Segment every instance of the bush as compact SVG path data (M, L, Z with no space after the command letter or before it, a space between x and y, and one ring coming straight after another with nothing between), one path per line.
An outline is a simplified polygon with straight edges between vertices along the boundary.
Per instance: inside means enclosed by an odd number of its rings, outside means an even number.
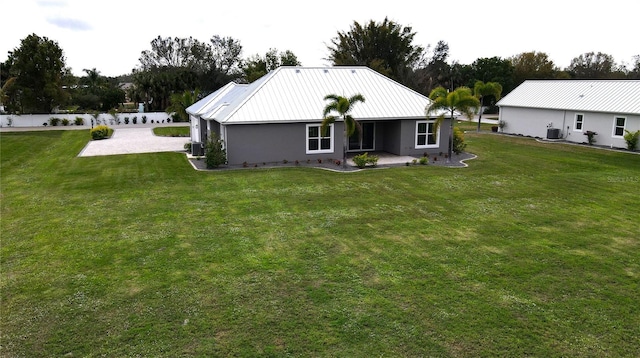
M65 118L63 118L61 122L63 126L68 126L70 123L69 119Z
M583 134L587 136L588 142L589 145L593 145L596 142L595 137L597 134L596 132L588 130Z
M79 126L84 125L84 119L81 117L76 117L74 123Z
M132 119L132 123L135 124L137 124L137 116L134 116Z
M52 126L58 126L58 124L59 124L61 120L60 118L52 117L49 120L49 124Z
M422 165L427 165L429 160L429 158L425 156L424 156L419 159L419 163Z
M129 124L130 120L129 117L125 116L124 119L125 124Z
M367 164L371 164L373 167L377 166L378 158L379 160L378 156L368 156L368 153L364 153L359 155L354 156L353 159L354 162L358 168L362 168L366 167Z
M146 124L147 121L147 117L143 115L142 118L142 123L145 124Z
M634 132L628 131L630 130L625 130L626 134L624 136L627 145L627 149L631 151L634 151L638 144L640 137L640 130L638 130Z
M467 145L464 141L464 134L463 132L460 128L456 127L454 128L453 143L453 147L452 149L455 154L459 154L463 152L465 149Z
M99 125L91 129L90 133L93 140L98 140L107 138L111 136L114 130L110 128L105 125Z
M208 140L205 146L205 159L206 167L209 169L217 168L219 166L227 163L226 151L223 147L223 141L217 137L216 133L212 133L212 136Z

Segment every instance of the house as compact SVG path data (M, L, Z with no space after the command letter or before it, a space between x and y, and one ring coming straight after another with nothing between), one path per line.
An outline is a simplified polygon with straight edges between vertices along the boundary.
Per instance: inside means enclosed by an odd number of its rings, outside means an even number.
M342 159L343 145L343 121L337 121L324 134L320 130L326 95L331 94L348 97L358 93L363 95L365 102L356 104L350 114L361 123L362 135L355 134L348 139L348 151L353 153L380 151L402 156L421 156L425 153L446 152L448 147L449 125L448 119L439 127L434 125L438 112L429 119L425 114L425 109L431 102L429 98L398 83L366 67L348 66L320 68L285 66L274 70L251 84L228 84L187 108L190 118L192 149L194 154L202 155L204 143L215 133L223 141L229 165L253 163L288 161L304 161L331 158Z
M640 80L527 80L499 101L500 112L499 119L504 122L503 132L543 138L564 140L577 143L588 142L585 132L590 131L597 133L594 137L597 145L621 148L627 148L624 138L625 130L633 132L640 129Z

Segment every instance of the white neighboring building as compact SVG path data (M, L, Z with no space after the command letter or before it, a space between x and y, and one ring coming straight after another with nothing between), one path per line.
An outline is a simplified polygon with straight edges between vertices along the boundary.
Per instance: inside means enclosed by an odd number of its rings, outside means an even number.
M563 139L567 141L579 143L587 142L586 130L596 132L596 144L620 148L627 148L624 138L625 130L634 131L640 130L640 80L527 80L498 102L500 109L499 119L505 123L503 131L506 133L551 139Z

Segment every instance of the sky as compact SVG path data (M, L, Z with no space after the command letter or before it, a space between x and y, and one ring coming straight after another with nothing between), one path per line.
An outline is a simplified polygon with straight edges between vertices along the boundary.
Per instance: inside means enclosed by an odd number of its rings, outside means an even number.
M640 55L639 31L637 26L638 12L636 0L610 0L603 2L564 0L542 0L525 2L504 0L459 0L447 2L428 0L361 1L333 0L316 1L266 0L225 1L208 0L3 0L0 6L0 62L6 61L10 51L19 47L22 40L32 33L56 41L64 52L67 67L77 76L85 76L84 69L96 69L101 75L113 77L130 73L139 65L140 52L151 49L151 41L158 36L167 37L193 38L206 43L215 35L237 39L243 47L242 59L256 55L264 56L269 49L293 52L304 66L329 66L327 47L339 32L348 32L355 21L363 25L370 21L381 22L386 18L404 27L411 27L415 34L413 45L433 49L441 39L449 45L449 63L471 64L478 58L499 57L505 59L528 51L544 52L560 68L568 68L572 59L589 52L601 52L613 56L616 63L630 64L634 55Z

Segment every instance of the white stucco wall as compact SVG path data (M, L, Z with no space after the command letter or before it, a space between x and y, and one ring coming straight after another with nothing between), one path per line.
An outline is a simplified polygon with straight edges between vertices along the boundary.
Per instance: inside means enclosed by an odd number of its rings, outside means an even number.
M500 112L500 120L505 121L504 133L546 138L548 125L560 129L561 137L569 142L582 143L587 142L587 136L583 133L589 130L598 133L595 137L596 144L620 148L626 148L626 142L622 136L614 136L615 117L626 117L625 129L632 131L640 130L640 115L573 111L508 107L501 107ZM583 114L583 130L575 130L575 120L576 114Z
M53 117L62 119L65 118L70 121L70 127L75 121L76 117L82 117L84 120L84 125L81 127L91 128L91 120L93 116L89 114L28 114L24 115L0 115L0 127L44 127L44 123L49 123L49 119ZM142 116L146 116L148 125L152 120L156 123L164 121L167 124L167 119L172 117L164 112L150 112L148 113L120 113L116 116L120 119L120 125L125 125L124 118L129 117L129 126L133 126L132 120L134 116L137 117L137 125L142 125ZM98 120L103 124L111 126L117 125L113 116L107 113L103 113L98 115ZM60 122L59 126L63 126Z

